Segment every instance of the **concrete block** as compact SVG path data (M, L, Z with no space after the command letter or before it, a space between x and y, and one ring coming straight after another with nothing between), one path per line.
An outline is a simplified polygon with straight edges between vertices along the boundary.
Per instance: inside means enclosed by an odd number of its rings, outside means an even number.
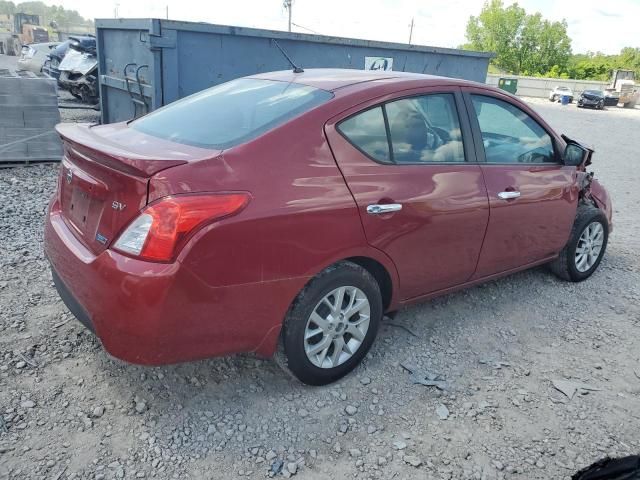
M6 106L18 106L22 105L41 106L57 106L57 96L49 95L28 95L20 94L16 95L12 94L0 94L0 114L2 114L2 109Z
M60 160L62 155L62 148L60 140L54 129L55 125L60 122L60 116L57 104L57 87L55 79L41 78L27 72L13 72L5 70L0 70L0 162L24 162L44 160Z

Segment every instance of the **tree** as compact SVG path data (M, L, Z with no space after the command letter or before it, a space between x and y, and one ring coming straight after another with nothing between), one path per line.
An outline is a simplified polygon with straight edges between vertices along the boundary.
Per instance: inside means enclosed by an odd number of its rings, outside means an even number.
M0 0L0 15L11 15L15 13L16 13L16 7L14 3L12 1Z
M553 22L544 19L540 13L530 15L516 3L505 8L503 0L492 0L485 3L481 12L477 17L471 16L467 24L466 35L468 42L462 48L494 52L497 56L491 61L495 66L505 71L515 74L539 75L545 73L555 66L561 71L565 71L571 54L571 41L567 33L567 21Z
M0 0L0 15L13 15L18 13L34 14L40 16L40 24L46 28L53 20L57 23L60 29L71 31L75 28L81 27L90 28L94 27L93 21L83 18L76 10L67 10L60 6L48 6L41 1L29 1L20 3L16 5L13 1Z

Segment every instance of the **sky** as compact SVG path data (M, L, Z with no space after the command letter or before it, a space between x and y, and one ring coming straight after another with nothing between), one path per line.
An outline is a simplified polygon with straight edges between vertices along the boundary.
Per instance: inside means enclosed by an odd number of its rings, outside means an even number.
M310 33L404 43L408 43L411 18L414 22L412 43L442 47L456 47L465 42L465 28L469 16L479 14L485 0L293 0L293 32ZM286 30L288 16L281 0L86 0L44 0L49 5L55 4L79 11L82 16L89 18L114 18L116 9L120 18L165 18L167 6L170 19L280 30ZM640 0L521 0L517 2L530 13L541 12L544 17L551 20L566 19L574 53L600 51L609 54L617 53L625 46L640 47ZM514 3L506 0L505 4Z

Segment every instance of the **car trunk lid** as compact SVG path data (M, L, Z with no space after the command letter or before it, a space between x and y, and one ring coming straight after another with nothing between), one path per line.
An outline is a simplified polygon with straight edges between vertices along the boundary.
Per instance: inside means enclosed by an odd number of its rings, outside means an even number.
M63 218L74 234L84 245L97 254L106 249L126 225L135 218L147 203L149 178L163 170L190 162L217 155L219 152L187 147L146 135L128 128L126 124L119 124L94 127L87 125L59 124L56 128L63 140L64 152L60 173L58 197Z

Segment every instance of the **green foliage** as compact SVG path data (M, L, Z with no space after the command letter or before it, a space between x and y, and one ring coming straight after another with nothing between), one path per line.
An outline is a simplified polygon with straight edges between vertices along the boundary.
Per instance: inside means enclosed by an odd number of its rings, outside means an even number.
M13 1L0 0L0 15L11 15L15 13L16 13L16 6Z
M552 22L544 19L540 13L529 14L516 3L506 7L502 0L491 0L486 2L480 14L469 18L466 30L467 43L461 47L467 49L494 52L496 56L491 63L489 71L519 75L609 81L614 69L635 70L636 78L640 78L640 48L625 47L618 55L606 55L601 52L571 55L571 40L568 35L566 21Z
M49 27L50 22L55 21L58 25L59 29L64 30L71 30L78 27L93 27L93 21L83 18L76 10L67 10L60 6L48 6L41 1L29 1L16 4L12 1L0 0L0 14L11 14L20 13L35 14L40 16L40 22L42 26Z
M611 79L612 73L614 69L619 69L634 70L636 78L640 78L640 48L624 47L619 55L606 55L600 52L574 55L568 65L567 72L570 78L607 81Z
M548 71L555 65L562 69L566 67L571 54L571 41L567 34L567 22L551 22L544 19L540 13L530 15L516 3L506 7L501 0L492 0L485 3L479 17L471 16L467 24L466 35L468 42L462 48L495 52L496 56L491 62L500 69L515 74L537 75Z

